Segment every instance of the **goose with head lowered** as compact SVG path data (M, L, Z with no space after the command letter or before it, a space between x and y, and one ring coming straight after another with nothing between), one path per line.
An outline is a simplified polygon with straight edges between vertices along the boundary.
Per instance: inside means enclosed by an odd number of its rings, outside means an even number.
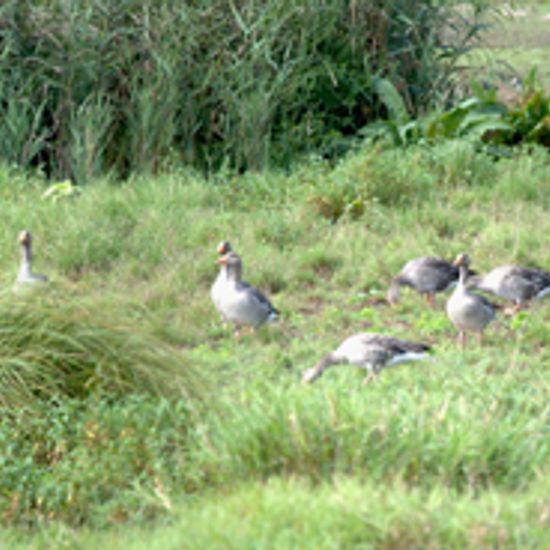
M266 322L278 320L278 312L267 297L259 290L242 280L242 262L240 256L233 251L229 251L217 260L224 272L219 294L219 300L216 306L224 319L235 325L235 336L239 339L241 327L246 326L256 329Z
M29 230L22 230L19 235L19 241L21 248L21 258L19 270L16 279L16 286L20 288L24 286L38 285L48 282L48 277L44 275L34 273L32 269L32 236Z
M487 325L494 319L497 307L484 297L473 292L467 288L468 271L470 262L468 254L460 253L453 263L459 268L459 281L455 289L446 304L446 311L448 316L451 321L459 331L459 342L465 347L467 332L473 332L477 333L479 342L481 344L483 333Z
M468 286L476 288L480 290L490 292L498 297L514 303L510 311L512 314L516 313L526 305L530 301L540 299L550 293L550 273L536 268L527 268L512 265L497 267L482 277L473 277L469 279Z
M393 305L400 299L400 286L406 286L414 289L419 293L426 296L427 301L432 308L435 304L435 294L444 291L458 283L459 271L457 267L450 262L437 257L427 256L421 256L408 261L397 275L391 281L386 297L388 302Z
M353 335L344 340L335 350L325 356L314 366L304 372L302 376L302 382L307 383L315 381L331 366L345 364L364 369L369 372L363 383L369 383L383 368L410 361L426 359L431 346L380 334L366 332Z

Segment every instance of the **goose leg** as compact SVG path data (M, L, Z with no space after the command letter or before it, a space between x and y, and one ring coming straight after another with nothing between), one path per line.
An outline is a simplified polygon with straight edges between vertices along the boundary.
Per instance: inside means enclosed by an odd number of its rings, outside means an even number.
M459 331L458 340L462 348L465 348L466 342L466 335L465 331L461 330Z
M241 333L241 329L240 325L236 325L234 335L237 342L240 341Z
M523 309L524 305L520 302L516 302L512 307L505 308L504 310L504 314L511 317L515 315Z
M478 333L478 345L481 346L482 346L483 340L483 332L481 331L479 332Z
M368 374L364 379L362 383L365 385L369 384L371 382L376 379L377 375L377 372L374 370L370 370L369 368L369 372Z
M435 297L434 293L428 293L427 292L426 297L427 302L431 308L435 308Z

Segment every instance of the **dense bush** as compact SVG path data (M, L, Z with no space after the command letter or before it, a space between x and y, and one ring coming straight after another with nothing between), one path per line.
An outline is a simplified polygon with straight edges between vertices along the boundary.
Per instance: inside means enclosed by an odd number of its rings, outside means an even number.
M78 182L112 171L124 176L132 172L157 169L167 162L188 162L207 169L227 164L238 169L254 169L270 163L287 164L297 152L316 150L328 155L339 154L345 137L355 135L358 129L387 109L380 100L392 81L412 114L448 96L457 59L478 31L479 2L474 3L470 15L453 7L454 2L413 1L275 0L268 2L213 0L180 3L144 0L66 1L5 0L0 9L0 156L21 166L40 165L54 178L68 177Z

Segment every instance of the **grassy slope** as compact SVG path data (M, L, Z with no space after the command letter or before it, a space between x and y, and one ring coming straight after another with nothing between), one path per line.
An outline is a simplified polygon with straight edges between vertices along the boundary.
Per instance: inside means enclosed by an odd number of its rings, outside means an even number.
M494 162L463 143L450 143L431 150L364 151L331 168L316 162L289 175L267 174L220 178L208 184L189 173L176 173L123 188L99 184L85 188L78 198L47 202L22 179L0 175L0 192L6 204L0 227L2 284L9 287L16 271L17 252L14 238L23 224L35 233L37 270L51 274L59 288L104 300L105 294L117 295L116 308L146 305L156 320L162 337L182 349L187 360L202 371L212 386L212 407L192 432L184 465L197 496L185 501L176 485L164 489L165 493L141 495L173 510L174 527L150 532L138 528L97 536L54 525L28 543L36 547L81 544L92 549L100 544L170 547L184 531L188 547L223 547L228 536L238 548L254 547L258 539L267 547L323 547L359 545L393 548L405 539L412 548L491 545L537 547L542 527L548 527L550 501L541 484L549 471L550 313L546 302L511 321L501 318L489 329L486 345L461 352L455 344L455 333L441 309L429 312L420 298L407 292L394 310L377 303L390 278L409 257L428 253L450 257L466 249L480 272L503 262L550 267L548 162L545 152ZM301 387L298 375L347 334L367 328L428 341L436 345L435 361L386 371L377 383L363 388L359 372L344 368L330 370L314 387ZM222 328L209 300L209 287L215 275L215 246L226 237L244 257L246 279L268 291L283 314L283 322L237 344ZM322 215L343 208L348 211L334 224ZM20 535L3 534L13 548ZM318 518L325 518L326 528L318 531ZM322 481L313 489L304 480ZM221 527L212 531L212 516ZM284 481L263 481L282 476Z

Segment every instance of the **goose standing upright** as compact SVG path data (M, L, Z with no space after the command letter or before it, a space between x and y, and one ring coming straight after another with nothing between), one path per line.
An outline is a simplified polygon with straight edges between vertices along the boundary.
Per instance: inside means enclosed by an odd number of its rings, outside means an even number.
M488 291L501 298L508 301L514 302L511 313L516 313L526 305L529 301L541 299L550 292L550 273L545 271L533 268L525 268L517 266L502 266L495 268L485 275L481 277L474 277L469 280L468 285L483 291Z
M40 274L35 274L32 270L32 234L27 230L22 230L19 235L19 242L21 246L21 260L19 270L16 279L16 285L34 285L47 282L48 278L44 275Z
M226 325L227 321L220 309L222 299L223 299L227 270L224 266L220 266L219 272L211 288L211 298L214 305L220 313L223 324ZM221 241L217 248L218 255L221 257L230 252L232 249L229 241Z
M235 336L239 339L241 326L249 326L255 330L265 322L278 320L278 312L266 296L260 291L242 280L242 262L240 256L233 251L229 251L217 260L219 264L223 266L224 274L219 293L218 309L223 318L235 325Z
M401 270L392 280L386 295L387 300L391 304L395 304L400 299L400 286L407 286L426 296L427 301L432 308L435 304L435 294L446 290L458 282L459 270L452 263L438 257L422 256L411 260L406 263Z
M340 364L348 364L360 368L366 369L369 373L363 383L367 383L375 377L382 368L409 361L421 360L427 358L427 354L430 350L430 346L375 333L359 333L349 337L342 342L337 349L325 356L313 367L303 372L302 381L306 383L312 382L321 376L328 367Z
M466 283L468 276L468 270L470 261L469 256L463 253L458 255L453 264L459 268L459 280L458 284L447 302L446 309L448 317L459 331L459 341L464 348L466 341L466 332L471 331L477 333L480 345L482 341L483 332L488 324L494 319L496 307L490 301L483 297L468 290Z

